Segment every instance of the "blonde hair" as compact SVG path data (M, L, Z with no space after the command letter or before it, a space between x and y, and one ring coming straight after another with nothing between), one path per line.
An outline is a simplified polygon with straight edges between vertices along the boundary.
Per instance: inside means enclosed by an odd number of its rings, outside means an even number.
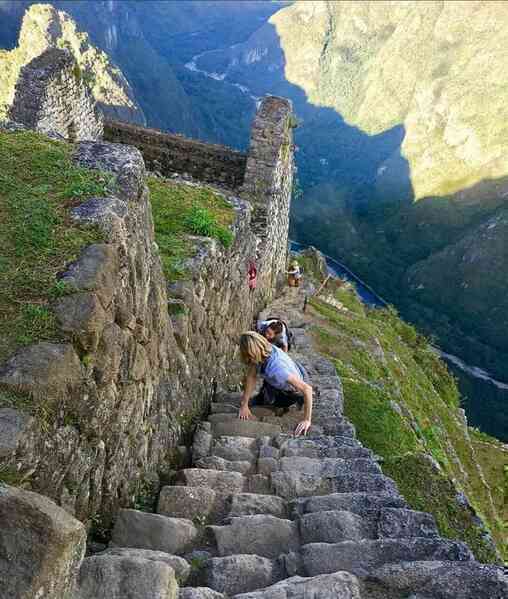
M263 336L256 332L252 331L248 331L240 334L240 356L242 361L246 364L260 364L266 360L272 351L272 345Z
M299 266L299 264L297 260L293 260L291 264L293 265L291 266Z

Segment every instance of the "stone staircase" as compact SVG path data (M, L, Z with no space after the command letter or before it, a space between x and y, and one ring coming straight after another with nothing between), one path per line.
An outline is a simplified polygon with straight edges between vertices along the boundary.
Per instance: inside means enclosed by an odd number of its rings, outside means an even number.
M374 455L355 438L354 427L342 415L342 387L332 364L314 351L305 332L305 322L300 309L302 296L294 289L269 308L289 322L296 337L294 357L307 367L315 393L313 425L306 437L295 438L291 432L302 414L292 409L278 416L263 408L253 408L257 420L241 422L237 417L240 393L223 393L212 405L208 421L199 425L192 448L193 467L179 471L176 485L163 487L156 515L129 509L120 511L112 536L113 549L85 560L84 566L94 580L99 579L100 560L136 558L151 567L156 560L164 561L174 569L179 586L179 599L213 599L227 596L241 599L507 599L508 583L502 568L478 564L465 544L440 537L432 515L411 510L391 479L383 475ZM152 586L150 597L167 597Z

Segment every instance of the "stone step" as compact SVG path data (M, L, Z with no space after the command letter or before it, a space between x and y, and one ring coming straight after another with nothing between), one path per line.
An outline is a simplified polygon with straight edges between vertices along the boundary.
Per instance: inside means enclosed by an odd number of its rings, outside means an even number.
M351 512L345 511L332 510L316 512L304 515L300 518L299 522L301 541L304 545L312 543L336 543L347 540L358 541L365 539L376 539L376 533L377 523L375 518L364 518Z
M285 457L278 459L274 457L261 457L266 451L261 450L257 465L258 472L266 474L279 471L308 474L326 478L332 477L342 474L346 474L352 472L359 472L377 474L381 474L381 470L378 464L370 458L363 458L347 460L340 458L315 458L292 456L294 457Z
M189 487L207 487L211 488L216 492L224 494L237 493L242 492L247 489L248 484L245 476L237 472L229 472L197 468L179 470L179 478L183 484Z
M288 505L283 499L273 495L266 495L251 493L237 493L229 496L226 508L226 515L232 517L260 514L271 515L280 518L286 519L288 516Z
M218 470L223 471L238 472L245 475L255 473L256 467L252 461L239 461L237 460L233 461L212 455L200 459L194 464L197 468L204 469Z
M394 482L384 475L358 472L353 474L342 474L325 478L321 476L296 472L279 471L272 473L271 478L274 494L287 499L294 499L298 497L308 497L314 495L327 495L333 493L354 493L358 492L385 495L391 495L398 497L398 491Z
M273 437L281 432L281 427L274 424L250 420L241 420L236 418L232 420L217 422L212 423L212 433L214 437L227 436L238 436L255 438L265 436Z
M328 477L335 476L340 473L344 473L349 471L369 473L381 474L381 469L377 463L372 459L366 458L351 459L347 460L340 458L323 458L319 459L306 457L282 457L279 461L281 471L300 472L310 474L317 474L321 476Z
M327 495L317 496L311 496L297 499L291 502L290 507L290 511L293 517L309 513L333 510L343 510L351 512L361 516L367 516L374 512L378 512L383 508L408 508L407 503L403 498L392 495L385 495L381 494L377 495L355 492L357 493L335 493Z
M360 599L360 584L357 578L352 574L345 572L335 572L337 573L316 576L311 578L305 578L298 576L291 577L267 588L249 593L237 595L233 599Z
M189 551L199 543L199 533L193 522L187 519L167 517L162 515L149 513L131 509L120 509L112 533L112 546L155 550L177 555L182 554Z
M259 444L257 438L237 436L222 436L213 440L211 448L211 454L224 459L232 461L248 461L255 463L257 459L259 451Z
M508 595L508 573L499 567L476 562L422 561L420 562L404 562L382 566L367 578L369 587L378 591L384 596L388 593L398 596L401 594L408 595L412 592L411 597L417 599L433 598L446 599L505 599Z
M212 405L219 404L228 404L239 407L240 405L242 394L241 392L221 392L217 394L212 403Z
M332 435L323 435L313 436L309 435L298 437L286 433L282 433L273 438L273 445L279 449L286 448L291 448L295 449L304 447L309 449L318 450L328 450L334 448L350 447L363 448L362 444L356 439L348 436Z
M184 587L179 589L178 599L224 599L224 594L216 592L206 587Z
M210 520L214 517L216 509L217 494L212 488L204 486L164 486L161 490L158 501L157 512L161 515L178 518L184 518L192 521L205 522Z
M300 546L298 527L296 523L292 521L275 517L270 515L258 514L231 518L230 523L224 526L211 526L207 527L215 541L219 556L239 554L252 554L269 558L275 558L282 554L298 550Z
M393 508L384 508L380 510L377 526L377 536L380 538L438 537L438 532L436 523L434 517L430 514L424 512L407 509Z
M239 407L239 403L230 403L225 401L223 402L211 402L210 409L212 415L218 413L223 414L225 413L238 414Z
M301 446L303 447L289 447L281 449L280 452L281 457L307 457L316 459L329 458L340 458L345 460L363 458L372 458L372 453L369 449L362 447L352 447L348 446L336 447L329 447L321 449Z
M434 539L422 538L411 538L409 539L389 539L354 541L345 541L333 544L325 543L314 543L302 546L301 551L304 570L307 576L314 576L344 570L360 576L365 576L384 564L405 561L466 561L474 559L471 552L467 546L462 543L438 538Z
M200 583L211 589L231 596L252 591L270 586L286 577L286 572L280 560L274 560L255 555L234 555L224 557L210 558L204 562L200 578Z
M302 515L299 520L301 540L301 544L316 543L335 543L348 540L354 540L388 538L408 538L412 537L427 538L437 537L438 533L434 518L427 513L397 508L383 508L379 510L372 509L360 515L344 510L331 510L314 512Z

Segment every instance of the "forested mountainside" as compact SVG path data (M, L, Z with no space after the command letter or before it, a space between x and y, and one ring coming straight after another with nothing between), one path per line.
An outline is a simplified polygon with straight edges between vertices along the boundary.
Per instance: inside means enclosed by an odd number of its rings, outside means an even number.
M506 139L508 82L505 75L508 28L508 4L496 2L346 2L302 1L280 10L244 44L226 50L209 53L197 60L197 67L226 74L225 79L247 86L256 96L270 90L293 98L302 124L297 133L300 184L304 193L294 207L293 231L300 241L317 243L320 248L343 260L427 332L438 335L440 343L472 363L480 364L508 380L508 327L505 276L508 265L508 248L505 226L508 165Z
M76 60L76 76L85 78L100 109L107 116L132 121L142 124L146 122L143 112L136 101L132 88L122 72L113 64L108 55L92 44L87 33L78 29L75 22L65 13L57 10L51 6L38 4L33 6L23 14L22 23L16 47L11 50L0 50L0 114L5 114L14 99L16 85L21 69L49 48L64 48L69 50Z

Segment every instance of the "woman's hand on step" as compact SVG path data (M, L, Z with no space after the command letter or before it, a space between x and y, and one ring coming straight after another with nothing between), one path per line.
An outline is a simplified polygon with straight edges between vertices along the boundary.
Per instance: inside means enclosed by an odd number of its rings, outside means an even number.
M298 436L302 434L305 435L310 427L311 427L311 421L306 419L307 420L302 420L296 427L294 432L295 436Z
M253 419L253 415L248 405L241 405L239 412L239 418L243 420Z

